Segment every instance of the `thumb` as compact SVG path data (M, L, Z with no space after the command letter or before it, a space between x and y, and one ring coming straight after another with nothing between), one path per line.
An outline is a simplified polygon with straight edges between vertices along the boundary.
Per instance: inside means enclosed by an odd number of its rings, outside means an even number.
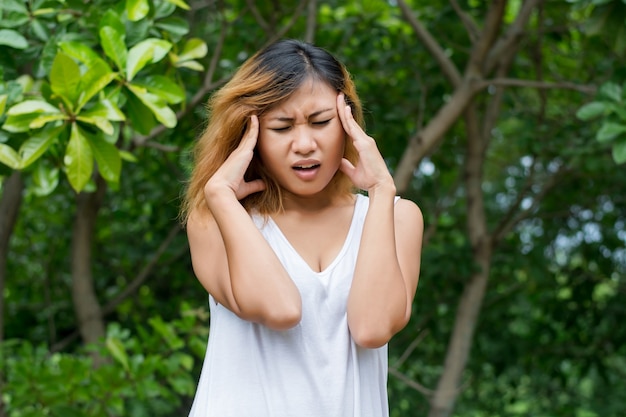
M356 170L355 166L348 160L346 158L342 158L342 160L339 169L344 173L350 178L352 179Z

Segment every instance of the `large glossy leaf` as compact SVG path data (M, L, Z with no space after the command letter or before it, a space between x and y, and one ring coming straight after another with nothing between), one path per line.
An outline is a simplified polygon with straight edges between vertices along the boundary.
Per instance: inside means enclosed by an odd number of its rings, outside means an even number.
M20 159L17 152L12 148L10 146L0 142L0 162L9 167L13 169L20 169Z
M89 100L101 91L115 79L119 74L115 72L112 72L109 66L108 66L103 60L96 60L98 61L93 61L89 68L81 78L79 87L80 93L77 110L78 113Z
M100 42L105 53L115 64L120 71L124 72L127 64L127 51L123 34L117 30L110 26L104 26L99 30L100 38Z
M70 116L63 114L43 114L37 116L31 120L28 126L31 129L38 129L42 128L46 124L52 122L71 118Z
M53 105L45 101L41 100L27 100L17 104L13 106L7 111L7 115L20 115L32 113L60 113L59 109Z
M172 128L177 124L176 116L172 109L168 107L165 101L158 96L147 91L143 88L129 84L128 88L145 106L149 108L157 120L167 127Z
M87 138L81 128L75 122L71 128L71 132L64 159L64 164L66 168L66 173L69 181L72 187L76 192L80 192L88 182L93 172L93 154Z
M84 114L82 114L78 116L77 115L76 120L86 124L90 124L98 128L107 135L112 135L114 132L114 128L112 123L105 117L91 116Z
M65 54L77 60L85 65L85 66L90 67L96 63L100 66L107 66L107 73L112 71L110 67L92 48L85 44L77 41L63 41L58 43L58 45Z
M161 75L153 75L145 78L135 80L132 84L144 87L149 92L158 96L168 103L171 104L176 104L182 102L185 98L185 92L181 87L168 77Z
M186 41L182 51L179 56L179 60L188 60L202 58L206 56L208 52L208 48L206 43L202 39L196 38L192 38Z
M56 56L53 62L50 75L50 84L52 91L60 97L72 112L76 107L77 98L79 93L78 87L80 80L80 70L77 63L66 54L59 52Z
M126 71L126 77L130 82L138 72L147 65L157 62L164 58L173 45L169 42L161 39L149 38L133 46L128 52L128 57Z
M102 99L96 103L91 107L89 109L82 112L80 116L91 117L97 117L106 119L112 121L121 121L125 120L125 116L121 110L116 106L108 99Z
M106 181L114 183L120 182L119 180L121 169L121 158L117 148L115 145L109 143L96 135L91 137L89 143L93 152L93 154L97 163L99 172Z
M47 151L51 144L55 142L64 127L53 129L47 129L39 131L37 134L31 137L23 143L19 150L19 154L21 161L21 168L25 168L27 167L36 161Z
M31 129L31 123L39 119L39 121L35 122L35 126L39 127L50 121L49 117L57 119L65 117L58 108L42 100L27 100L11 107L7 112L7 118L2 127L5 130L11 132L25 132ZM40 119L44 118L45 120Z
M0 45L4 45L16 49L26 49L28 46L28 42L25 37L18 32L14 30L8 29L0 29Z
M148 13L150 9L149 4L147 0L126 0L126 4L125 8L129 20L134 22L143 19Z

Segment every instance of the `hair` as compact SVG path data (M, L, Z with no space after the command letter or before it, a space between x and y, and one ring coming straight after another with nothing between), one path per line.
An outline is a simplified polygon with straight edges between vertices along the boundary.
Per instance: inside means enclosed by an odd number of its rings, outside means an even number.
M196 210L209 211L204 196L204 187L207 182L239 144L245 132L251 115L261 116L289 98L307 80L324 82L337 91L343 93L357 123L364 127L362 107L356 92L356 88L345 66L326 50L298 40L289 39L276 42L259 51L247 60L227 83L210 98L208 104L209 120L193 151L193 168L186 188L181 211L181 221L185 224L191 212ZM266 185L266 190L247 196L240 201L248 212L253 209L265 215L282 210L283 204L280 187L274 179L268 174L256 151L245 175L245 180L262 179ZM344 173L338 170L329 185L339 194L350 194L355 187ZM356 165L358 154L351 141L346 140L344 157Z

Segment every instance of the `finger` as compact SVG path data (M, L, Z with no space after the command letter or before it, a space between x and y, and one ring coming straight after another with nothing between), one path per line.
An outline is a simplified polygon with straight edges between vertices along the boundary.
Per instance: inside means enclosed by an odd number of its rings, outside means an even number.
M346 158L342 158L340 165L340 170L344 173L350 178L352 179L354 174L356 170L355 166L348 160Z
M237 199L240 200L252 194L262 191L266 189L266 185L264 181L260 179L259 179L243 183L237 193Z
M251 115L250 118L247 130L246 130L239 146L243 149L253 150L256 145L258 137L259 129L259 123L257 115Z

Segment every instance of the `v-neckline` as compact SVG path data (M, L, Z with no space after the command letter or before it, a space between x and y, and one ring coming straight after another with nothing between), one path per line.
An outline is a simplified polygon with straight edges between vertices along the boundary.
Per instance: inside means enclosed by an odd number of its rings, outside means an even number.
M357 215L357 208L361 201L363 196L356 194L350 225L343 242L342 246L333 259L327 266L320 271L315 270L292 244L271 216L268 217L268 222L275 230L280 238L284 241L287 246L294 254L299 261L312 273L318 276L322 276L332 270L341 259L347 250L352 237Z

